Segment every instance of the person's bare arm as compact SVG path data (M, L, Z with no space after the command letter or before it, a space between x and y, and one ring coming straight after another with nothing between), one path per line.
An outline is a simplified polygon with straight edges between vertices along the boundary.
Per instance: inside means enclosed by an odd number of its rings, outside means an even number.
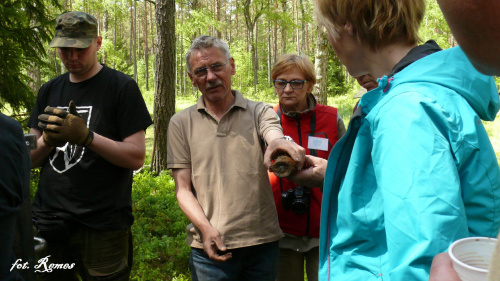
M144 163L145 153L145 130L141 130L127 137L121 141L115 141L95 133L94 134L94 138L92 142L89 146L89 148L111 163L117 166L127 168L134 170L141 168Z
M299 185L313 187L322 187L323 185L327 163L327 160L319 157L309 156L311 155L306 155L305 164L308 168L301 171L286 178Z
M264 157L264 165L268 168L272 165L272 160L278 151L283 151L289 154L292 159L297 163L297 169L299 170L303 167L304 163L305 155L305 149L292 141L285 140L282 132L278 130L271 130L265 135L265 139L268 144Z
M145 131L142 130L126 138L122 141L115 141L95 133L94 134L94 139L88 148L91 149L108 161L117 166L135 170L141 168L144 162L145 152ZM44 143L42 134L39 130L32 128L29 132L37 135L37 143L38 149L31 151L32 168L41 166L45 161L53 148Z
M172 169L176 190L176 195L180 208L188 218L202 233L203 245L205 253L214 261L223 262L233 257L230 252L223 255L218 255L217 250L226 251L227 249L222 240L220 234L210 223L196 198L193 193L191 187L191 169Z

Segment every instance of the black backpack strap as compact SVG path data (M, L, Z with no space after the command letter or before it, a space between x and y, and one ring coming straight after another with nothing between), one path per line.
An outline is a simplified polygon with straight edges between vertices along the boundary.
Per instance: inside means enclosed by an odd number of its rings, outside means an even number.
M313 114L311 116L310 127L311 131L310 136L314 136L315 130L316 132L316 111L313 111ZM317 156L317 150L315 149L310 149L309 151L311 156Z

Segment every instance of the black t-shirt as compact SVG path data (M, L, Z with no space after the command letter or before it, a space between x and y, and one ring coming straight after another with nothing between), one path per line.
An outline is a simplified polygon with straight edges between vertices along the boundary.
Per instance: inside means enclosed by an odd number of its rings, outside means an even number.
M23 131L20 124L14 120L0 113L0 280L20 280L20 277L16 270L10 271L15 260L14 255L12 250L14 237L14 225L22 204L26 200L30 200L29 196L29 185L31 162L28 150L24 140Z
M33 204L33 212L35 217L41 214L68 217L95 229L108 230L124 229L130 226L133 222L131 199L132 177L132 170L116 166L86 147L66 144L66 146L54 148L49 157L42 167L39 186ZM118 141L147 128L152 121L140 91L135 81L125 74L104 66L102 70L92 78L79 83L70 82L68 72L44 84L38 93L36 105L27 126L40 130L37 119L47 106L63 108L67 110L70 100L74 101L78 111L90 129L102 136Z

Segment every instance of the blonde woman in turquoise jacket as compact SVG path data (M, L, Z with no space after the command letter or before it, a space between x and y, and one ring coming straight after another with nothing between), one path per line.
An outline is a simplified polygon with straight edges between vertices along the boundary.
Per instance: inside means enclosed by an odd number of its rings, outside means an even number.
M309 177L311 182L325 175L320 234L320 280L412 280L428 280L432 257L446 250L453 241L467 236L481 236L496 237L500 224L500 170L492 147L481 120L493 120L498 112L500 103L493 79L477 72L459 48L441 50L433 40L419 46L418 29L425 10L425 0L370 1L366 0L315 0L315 8L320 23L327 28L330 41L338 57L353 77L359 78L366 74L379 78L379 87L365 94L350 122L347 134L333 147L325 173L322 161L309 157L305 160L312 166L294 179L299 181Z

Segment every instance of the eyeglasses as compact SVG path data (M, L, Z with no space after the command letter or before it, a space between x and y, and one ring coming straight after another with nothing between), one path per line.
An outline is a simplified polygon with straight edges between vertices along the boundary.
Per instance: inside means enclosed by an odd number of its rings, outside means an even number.
M210 65L212 66L203 67L196 69L192 74L196 76L196 77L200 79L204 78L208 74L208 70L215 74L221 72L225 66L229 63L229 59L227 59L226 63L222 64L223 63L217 63Z
M289 81L277 79L275 80L273 80L275 88L279 89L283 89L286 88L287 84L290 84L291 88L294 89L302 89L304 85L307 80L293 80Z

